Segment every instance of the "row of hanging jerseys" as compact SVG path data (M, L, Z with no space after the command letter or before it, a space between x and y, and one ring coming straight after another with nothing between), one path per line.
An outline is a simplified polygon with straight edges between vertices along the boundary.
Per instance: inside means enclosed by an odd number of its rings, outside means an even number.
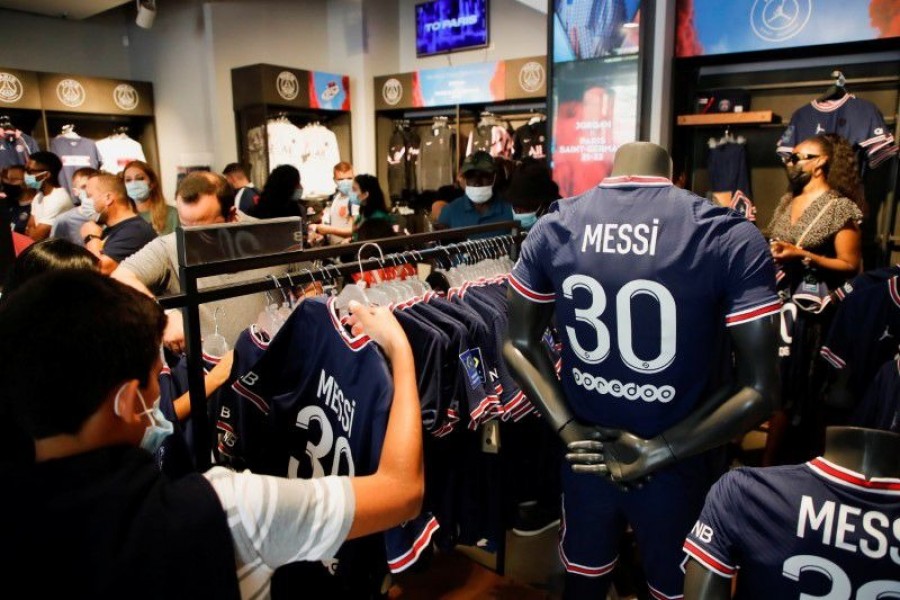
M408 120L395 120L394 129L390 139L387 158L388 169L389 193L394 200L427 190L436 190L443 186L455 184L456 162L455 135L445 116L434 117L433 123L426 129L412 129ZM529 158L545 160L547 148L546 116L538 114L514 131L508 122L503 122L490 113L484 113L478 124L469 134L466 145L466 157L476 151L488 151L492 156L519 161Z
M341 161L339 144L335 133L317 122L310 123L301 128L290 122L287 118L282 116L268 121L264 130L262 126L250 129L247 133L248 152L251 165L251 181L260 186L264 185L269 173L280 165L292 165L300 171L303 190L303 199L318 199L332 196L336 190L333 175L333 167Z
M80 168L89 167L117 175L124 169L125 165L133 160L146 160L141 144L127 135L124 131L117 131L105 138L96 141L76 134L73 124L62 127L62 132L51 140L49 150L59 156L63 166L60 176L60 184L74 199L78 196L71 191L71 176ZM24 165L32 153L37 152L39 147L34 138L14 128L10 122L0 122L3 137L0 141L0 168L15 165Z
M797 109L791 117L787 127L778 141L777 154L787 156L793 151L793 147L808 138L825 133L835 133L847 139L857 151L861 173L886 163L898 153L898 145L886 124L883 115L873 103L846 92L842 86L836 86L824 95ZM714 200L724 205L729 205L752 221L755 220L755 207L752 201L747 155L744 138L733 136L727 129L723 137L709 139L708 167L710 182L710 192Z
M360 597L367 585L378 587L389 570L396 573L409 569L434 544L447 550L460 543L494 549L503 523L497 494L498 467L481 450L479 425L495 419L513 422L535 417L533 408L510 375L500 352L507 321L506 279L512 262L500 257L469 266L453 267L438 277L453 286L439 294L415 277L377 285L366 290L367 300L392 307L413 348L425 435L426 495L421 516L384 534L345 543L333 561L287 565L277 572L271 589L275 598L308 591L312 579L339 597ZM307 298L294 308L272 307L241 334L236 343L230 382L209 402L210 418L214 424L214 462L238 469L292 478L372 474L377 467L393 394L390 370L380 349L365 336L352 337L344 324L346 306L360 288L349 284L339 296ZM172 414L171 400L187 391L185 360L162 374L162 408ZM545 343L553 361L559 361L556 339L548 333ZM190 422L174 440L193 442ZM179 454L164 447L162 469ZM205 354L207 369L217 360Z

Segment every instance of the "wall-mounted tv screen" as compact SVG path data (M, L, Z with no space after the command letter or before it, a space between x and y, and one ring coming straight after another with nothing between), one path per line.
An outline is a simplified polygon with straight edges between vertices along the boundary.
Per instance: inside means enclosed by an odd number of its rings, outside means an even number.
M433 0L416 5L416 48L418 57L486 47L489 42L489 0Z

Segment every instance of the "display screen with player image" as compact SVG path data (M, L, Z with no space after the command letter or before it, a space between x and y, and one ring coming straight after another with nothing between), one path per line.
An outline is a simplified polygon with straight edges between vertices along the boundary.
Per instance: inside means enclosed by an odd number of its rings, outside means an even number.
M676 56L683 57L736 53L871 40L900 36L900 0L736 0L724 2L720 0L677 0Z
M489 0L433 0L416 5L416 42L417 56L421 57L436 54L486 47L489 42Z
M553 62L563 62L637 53L639 49L640 0L554 0L553 22Z
M577 195L599 184L610 173L614 155L619 146L637 140L639 103L639 63L637 55L567 63L555 66L552 106L551 163L555 180L563 197Z

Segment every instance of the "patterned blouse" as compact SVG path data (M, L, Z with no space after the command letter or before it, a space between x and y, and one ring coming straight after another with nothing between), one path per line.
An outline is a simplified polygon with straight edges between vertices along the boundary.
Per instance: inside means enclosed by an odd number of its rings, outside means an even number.
M834 239L837 233L851 221L859 225L863 218L862 212L854 202L835 191L831 190L822 194L809 204L795 224L791 225L791 209L793 198L791 194L786 194L781 200L766 231L767 235L770 239L784 241L795 244L811 224L815 221L801 243L803 248L817 254L829 257L836 257ZM836 200L817 221L818 216L832 200Z

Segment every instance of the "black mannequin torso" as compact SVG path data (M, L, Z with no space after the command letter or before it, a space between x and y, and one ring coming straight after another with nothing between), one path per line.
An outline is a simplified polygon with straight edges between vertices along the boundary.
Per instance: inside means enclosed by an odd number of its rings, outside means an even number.
M900 435L890 432L850 427L831 427L826 430L826 442L824 458L837 465L863 475L868 479L877 478L900 478ZM732 580L715 574L691 557L686 567L686 572L684 596L685 600L728 600L732 595Z

